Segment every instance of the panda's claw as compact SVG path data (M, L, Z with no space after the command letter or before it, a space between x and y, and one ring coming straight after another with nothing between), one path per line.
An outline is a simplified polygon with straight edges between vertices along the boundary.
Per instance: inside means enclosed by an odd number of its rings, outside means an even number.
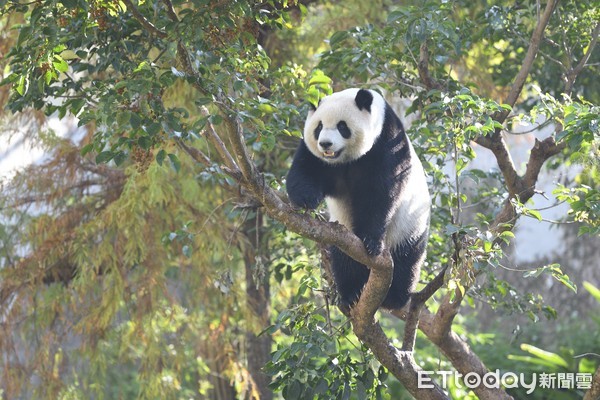
M382 241L367 237L366 236L363 240L367 253L371 256L376 256L380 254L383 250L383 245Z

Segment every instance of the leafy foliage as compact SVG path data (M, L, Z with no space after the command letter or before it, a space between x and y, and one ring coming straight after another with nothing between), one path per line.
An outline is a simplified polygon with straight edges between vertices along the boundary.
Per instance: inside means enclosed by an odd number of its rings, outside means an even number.
M292 334L289 340L278 344L273 354L271 362L266 366L266 370L275 376L271 386L286 399L319 398L361 399L368 398L384 398L387 373L383 367L376 369L372 354L359 345L349 342L348 333L349 324L342 324L340 328L345 331L335 334L331 332L332 326L327 324L327 319L310 303L306 303L280 313L274 325L266 331L271 334L284 329ZM361 354L358 362L356 353ZM357 351L352 347L357 347Z

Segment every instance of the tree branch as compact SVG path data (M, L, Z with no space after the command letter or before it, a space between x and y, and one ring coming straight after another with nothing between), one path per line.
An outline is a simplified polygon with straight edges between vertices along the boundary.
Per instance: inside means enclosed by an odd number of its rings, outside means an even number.
M432 281L431 281L420 291L412 295L409 304L409 311L406 317L402 350L411 352L414 350L414 346L416 339L417 330L421 312L427 300L439 289L443 286L445 274L448 267L446 265ZM405 316L401 310L391 313L404 319Z
M165 4L167 11L167 13L170 19L175 22L179 22L179 20L173 6L172 2L169 0L163 0L164 5Z
M506 143L500 132L491 136L480 136L475 139L476 143L492 151L498 163L498 166L504 178L509 193L513 195L521 190L522 185L511 156Z
M259 177L262 178L251 158L247 150L243 133L243 125L238 121L234 121L228 118L226 118L229 134L228 133L229 140L233 149L236 160L245 179L249 181L258 179Z
M461 339L454 331L441 329L442 325L439 321L437 316L425 309L422 314L420 322L420 330L435 344L436 344L453 365L463 376L471 372L475 373L482 377L488 372L487 368L466 342ZM511 399L513 398L502 389L488 388L485 384L472 389L480 400L488 400Z
M204 165L206 167L211 167L212 165L210 158L197 148L189 146L180 138L175 138L175 141L178 146L191 156L193 160Z
M373 353L380 363L386 367L405 387L409 392L419 399L448 399L446 395L437 384L432 383L432 388L419 388L419 372L423 370L415 363L412 352L400 351L390 343L387 337L378 323L373 321L371 325L364 327L364 331L357 332L357 327L353 322L353 327L357 336Z
M513 82L510 92L504 102L505 104L509 104L511 107L515 105L525 83L537 54L545 29L554 10L559 0L548 0L545 9L538 22L531 37L530 44L520 69ZM502 124L509 114L510 110L504 110L497 115L494 119Z
M429 53L426 40L420 45L419 59L417 67L419 75L419 77L428 90L435 89L443 90L443 85L438 81L432 77L431 77L429 69Z
M123 0L128 9L129 9L134 17L146 30L155 35L161 38L166 38L167 34L159 29L151 22L145 18L133 3L129 0Z
M509 191L509 196L504 203L502 208L490 226L490 230L494 231L498 233L507 229L507 225L510 226L515 222L517 215L511 200L517 197L521 203L527 202L535 193L535 187L543 164L551 157L563 151L566 147L566 142L556 143L554 137L549 137L541 141L536 139L527 164L526 171L522 177L518 177L518 184L513 191Z
M590 42L587 47L587 50L579 62L576 66L567 71L566 76L567 83L565 87L565 93L571 95L572 89L577 77L581 72L586 65L597 43L600 32L600 22L595 27L592 33Z
M207 118L207 125L208 129L206 129L207 137L208 142L212 144L215 148L225 166L239 175L240 169L229 151L220 137L217 133L214 126L210 120L210 114L207 108L203 106L201 110L202 115Z
M600 398L600 365L596 370L593 376L591 388L587 391L583 399L584 400L596 400Z
M442 352L450 361L457 371L464 376L471 372L475 373L482 377L488 372L488 369L478 356L473 352L469 345L454 332L446 327L448 325L441 321L442 317L438 314L433 314L426 308L420 312L418 327ZM485 385L481 385L473 389L478 398L483 400L512 399L502 388L497 389L485 387ZM439 273L421 292L424 296L436 290L436 286L443 284L443 274ZM411 322L411 317L409 313L408 317L402 310L397 310L391 313L401 319L405 320L407 325ZM405 342L408 339L405 333Z
M520 195L522 198L527 197L525 201L533 196L536 183L543 164L551 157L559 153L566 148L566 142L556 143L554 137L551 136L541 141L535 138L535 143L531 151L523 179L524 188L522 188L528 192L525 193L521 192Z

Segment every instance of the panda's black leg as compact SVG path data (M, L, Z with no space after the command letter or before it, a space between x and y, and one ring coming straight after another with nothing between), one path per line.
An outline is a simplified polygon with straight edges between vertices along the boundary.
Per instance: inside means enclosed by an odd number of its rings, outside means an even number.
M383 308L392 309L401 309L408 301L415 288L420 276L420 268L425 256L428 233L424 232L414 243L404 243L391 250L394 266L392 283L387 296L382 305Z
M324 167L320 161L313 155L310 152L302 140L296 152L289 172L287 176L286 183L288 195L293 204L308 209L314 209L324 200Z
M337 290L340 297L340 307L348 309L358 301L363 288L369 277L369 272L368 268L353 259L336 247L330 247L331 257L331 266Z
M354 201L357 209L370 211L359 215L353 214L353 229L356 235L362 240L369 255L379 255L383 249L383 240L385 232L386 222L386 216L388 212L389 206L374 196L370 199L365 199Z

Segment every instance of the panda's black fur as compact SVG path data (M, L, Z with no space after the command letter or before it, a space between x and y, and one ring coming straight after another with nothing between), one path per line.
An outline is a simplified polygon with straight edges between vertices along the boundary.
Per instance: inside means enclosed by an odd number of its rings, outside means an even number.
M326 198L332 220L344 224L362 239L369 254L378 255L386 245L392 254L394 265L393 282L381 307L389 309L398 309L405 305L416 284L424 257L428 235L430 201L423 170L398 117L387 102L377 92L361 89L349 89L324 98L316 109L309 113L304 132L304 139L300 142L287 177L287 189L290 200L297 206L314 209ZM369 270L335 247L331 247L331 257L333 274L343 307L349 307L357 301L369 275Z

